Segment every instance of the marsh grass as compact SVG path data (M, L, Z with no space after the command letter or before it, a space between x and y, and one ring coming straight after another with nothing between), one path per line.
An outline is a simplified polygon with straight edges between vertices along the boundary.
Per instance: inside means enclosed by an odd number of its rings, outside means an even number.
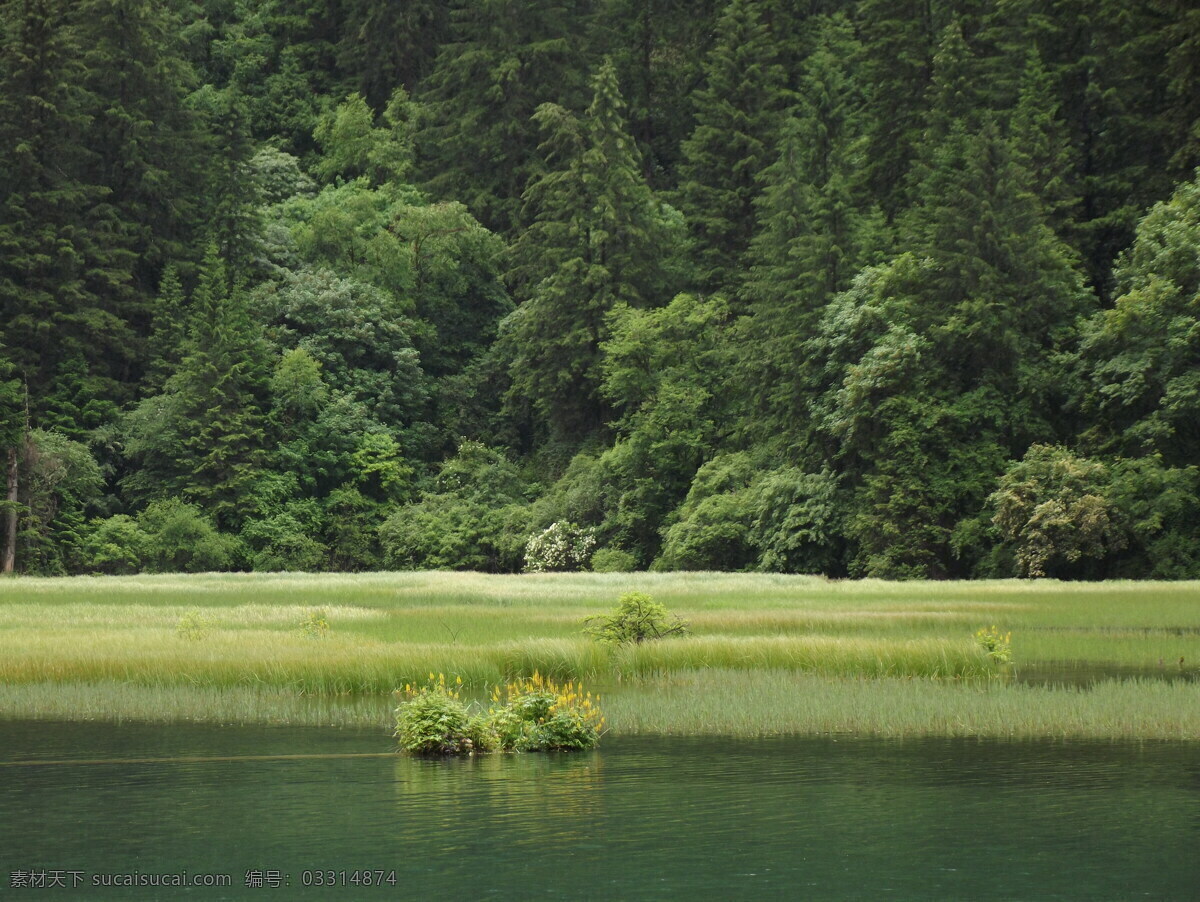
M897 738L924 736L999 738L1059 737L1063 738L1200 740L1200 684L1149 680L1107 681L1090 688L1036 688L993 681L948 683L926 679L836 679L788 672L695 671L661 683L653 693L640 689L610 691L605 697L605 711L614 730L624 734L727 735L744 736L839 733Z
M1073 583L1006 581L975 583L844 582L766 574L552 574L513 576L447 573L352 574L224 574L0 580L0 715L70 711L77 702L90 714L138 710L149 719L246 717L259 722L273 711L293 719L327 700L335 713L437 672L455 674L476 690L532 673L613 685L633 707L610 718L614 730L681 729L722 732L802 731L840 730L950 735L1002 735L1000 726L986 727L986 712L1021 728L1014 735L1056 735L1056 724L1085 735L1177 734L1172 705L1194 703L1186 687L1128 684L1087 694L1012 685L966 689L998 672L972 642L976 629L992 625L1011 634L1016 667L1114 665L1144 671L1200 664L1200 586L1196 583ZM581 635L584 617L609 610L628 591L646 592L691 623L695 635L612 650ZM296 625L315 609L326 612L330 632L319 642L305 641ZM1124 692L1142 698L1165 719L1160 731L1152 717L1124 713ZM181 618L194 610L207 624L203 635L186 641L175 634ZM63 686L68 700L54 703L50 686ZM983 707L972 715L959 713L971 698ZM1037 707L1022 715L1009 705ZM1071 706L1090 713L1080 721Z

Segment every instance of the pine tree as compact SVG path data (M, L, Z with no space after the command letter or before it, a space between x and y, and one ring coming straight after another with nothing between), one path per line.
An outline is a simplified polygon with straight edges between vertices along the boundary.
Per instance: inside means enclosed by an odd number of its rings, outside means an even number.
M82 360L89 393L118 401L124 394L121 383L135 355L136 341L120 302L127 295L133 260L107 198L110 189L89 180L88 126L91 109L77 37L68 20L69 4L56 0L7 0L3 8L4 35L0 55L0 161L0 194L5 198L0 215L0 336L19 372L31 386L34 419L58 406L64 367L75 373L75 361Z
M626 129L614 65L606 61L593 81L594 99L581 120L556 105L542 106L537 116L547 135L542 147L554 168L532 184L526 193L527 203L536 210L533 226L522 236L516 247L520 279L529 287L530 297L514 314L508 339L513 352L511 399L531 400L539 419L554 437L574 442L602 427L607 409L600 395L600 345L608 335L607 316L619 302L640 306L655 299L666 245L666 227L641 173L640 159Z
M112 209L112 230L120 241L119 252L130 256L133 279L120 303L132 315L131 305L142 306L155 287L165 259L181 256L190 240L201 161L197 149L202 140L194 114L185 108L186 95L193 89L195 76L180 54L177 36L181 23L170 5L146 0L86 0L77 4L72 19L84 49L85 84L93 118L88 130L89 180L106 188L105 204Z
M807 398L803 344L810 339L824 306L865 265L880 258L887 242L881 211L870 204L863 180L866 127L863 94L849 67L858 48L847 20L841 16L824 19L798 88L798 104L782 128L778 159L763 172L764 190L756 205L759 225L749 256L753 263L744 291L754 316L747 335L757 350L746 362L759 404L754 415L762 418L760 429L777 436L791 431L792 424L805 421L802 415Z
M1065 124L1059 116L1060 106L1051 78L1035 48L1029 50L1016 106L1013 111L1009 127L1010 139L1015 159L1030 177L1029 188L1041 203L1047 222L1063 240L1072 243L1074 221L1078 211L1079 199L1074 183L1076 167Z
M754 229L754 201L759 192L759 176L770 161L770 149L775 140L779 115L786 107L783 72L776 60L776 50L768 29L760 20L756 0L732 0L718 23L716 43L705 64L705 87L695 93L696 127L683 147L678 200L694 235L702 285L710 290L729 289L738 282Z
M520 222L521 194L537 168L537 138L532 116L541 104L551 102L572 106L580 92L579 37L584 30L576 12L560 0L516 3L511 0L480 0L458 4L452 11L452 40L443 47L418 99L427 109L427 125L416 140L422 169L431 192L439 198L464 202L476 218L491 230L510 235Z
M127 418L127 454L141 466L126 482L126 489L135 496L144 498L181 497L198 503L226 527L240 522L252 500L249 489L261 468L266 437L265 403L269 374L260 326L250 317L243 291L231 286L224 262L210 241L193 298L188 337L179 367L166 383L162 394L145 399Z
M932 76L934 51L939 38L932 4L924 0L863 0L858 5L856 18L863 46L861 61L857 67L863 84L870 86L868 114L870 129L866 158L868 184L890 220L908 205L909 168L921 145L927 94Z

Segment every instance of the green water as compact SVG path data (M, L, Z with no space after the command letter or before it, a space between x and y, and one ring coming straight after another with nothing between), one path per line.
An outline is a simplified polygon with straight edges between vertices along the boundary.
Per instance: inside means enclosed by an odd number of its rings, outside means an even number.
M285 728L164 727L0 722L0 898L25 899L775 899L1200 899L1200 746L1181 744L922 741L614 739L587 755L508 756L448 761L411 760L387 754L389 740L377 733ZM109 875L180 874L229 875L226 888L95 886ZM14 876L59 871L68 888L14 888ZM355 885L356 869L395 875L395 885ZM246 886L249 879L278 877L281 886Z

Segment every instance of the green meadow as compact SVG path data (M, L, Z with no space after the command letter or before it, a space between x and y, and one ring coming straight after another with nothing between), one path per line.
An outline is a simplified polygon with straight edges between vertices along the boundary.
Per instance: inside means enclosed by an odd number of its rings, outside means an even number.
M581 680L602 695L611 730L620 733L748 735L838 733L891 736L1083 737L1200 739L1200 583L1010 581L936 582L831 581L813 577L723 573L491 575L425 572L348 575L236 574L0 580L0 716L64 719L305 723L388 727L393 689L437 673L461 678L470 693L531 673ZM689 636L614 648L583 636L583 618L611 610L628 591L647 592L692 626ZM1013 664L996 664L975 643L975 630L993 626L1012 635ZM315 635L301 624L319 611L330 628Z

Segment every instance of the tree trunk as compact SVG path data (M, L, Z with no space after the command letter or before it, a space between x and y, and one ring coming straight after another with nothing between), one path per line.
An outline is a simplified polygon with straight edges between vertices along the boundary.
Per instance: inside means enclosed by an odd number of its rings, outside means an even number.
M3 553L0 562L0 573L8 574L14 572L17 532L18 471L18 456L16 447L8 448L7 486L6 505L3 517L4 528L3 533Z

